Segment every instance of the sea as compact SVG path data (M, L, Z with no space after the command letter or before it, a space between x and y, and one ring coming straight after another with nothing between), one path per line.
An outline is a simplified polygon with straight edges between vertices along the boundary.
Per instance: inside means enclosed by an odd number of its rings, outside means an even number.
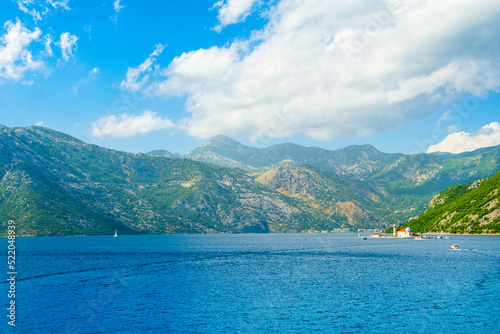
M207 235L28 237L16 238L15 313L15 326L8 325L9 289L7 259L7 238L0 239L0 249L4 250L4 266L0 297L5 315L1 315L0 333L482 333L500 333L500 236L453 236L449 239L426 239L422 240L381 238L364 240L351 233L327 234L229 234ZM451 244L458 244L461 250L449 250Z

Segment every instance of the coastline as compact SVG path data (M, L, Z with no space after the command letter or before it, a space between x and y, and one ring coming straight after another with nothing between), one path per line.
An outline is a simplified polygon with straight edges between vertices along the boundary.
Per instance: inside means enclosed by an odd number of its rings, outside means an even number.
M162 234L154 233L150 234L146 233L128 234L122 234L119 236L152 236L159 235L157 236L172 235L213 235L217 234L222 235L249 235L260 234L264 235L275 234L358 234L355 232L339 232L317 233L289 232L269 232L267 233L178 233ZM406 237L394 237L390 234L374 237L370 235L360 236L355 236L358 238L383 239L414 239L420 237L423 239L435 239L437 235L448 236L499 236L500 233L483 233L479 234L463 233L444 233L431 232L421 235ZM64 235L31 235L16 235L16 238L33 237L88 237L103 236L112 237L114 234L93 234L85 235L87 234ZM0 237L8 238L8 235L0 235Z

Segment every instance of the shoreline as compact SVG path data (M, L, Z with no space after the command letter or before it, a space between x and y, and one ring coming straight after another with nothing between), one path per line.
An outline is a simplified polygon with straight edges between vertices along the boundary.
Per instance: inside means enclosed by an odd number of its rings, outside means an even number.
M163 234L149 234L145 233L131 234L120 234L119 236L154 236L177 235L249 235L260 234L264 235L271 234L314 234L312 235L321 234L357 234L357 232L340 232L318 233L287 232L270 232L266 233L185 233ZM384 239L414 239L420 237L423 239L436 239L436 235L449 236L499 236L500 233L486 233L476 234L464 233L460 234L446 233L425 233L425 235L406 237L394 237L389 234L381 236L373 237L371 235L357 236L357 238ZM91 235L79 234L73 235L16 235L16 238L33 237L91 237L102 236L113 237L113 234L93 234ZM0 237L8 238L8 235L1 235ZM432 236L425 236L430 235Z

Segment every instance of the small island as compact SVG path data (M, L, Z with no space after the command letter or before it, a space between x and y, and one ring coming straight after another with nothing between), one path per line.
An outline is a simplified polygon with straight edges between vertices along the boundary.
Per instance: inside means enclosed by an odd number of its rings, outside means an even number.
M385 234L378 232L372 234L368 237L362 236L358 233L358 238L364 238L362 239L371 238L396 238L403 239L401 238L408 239L440 239L442 235L430 236L421 234L413 232L410 227L402 228L398 229L394 223L393 228L392 235L387 233Z

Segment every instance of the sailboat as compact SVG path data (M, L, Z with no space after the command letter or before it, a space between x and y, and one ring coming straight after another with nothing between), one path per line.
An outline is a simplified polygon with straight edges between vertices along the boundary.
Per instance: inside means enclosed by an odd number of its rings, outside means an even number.
M117 230L115 230L114 238L115 237L117 237Z

